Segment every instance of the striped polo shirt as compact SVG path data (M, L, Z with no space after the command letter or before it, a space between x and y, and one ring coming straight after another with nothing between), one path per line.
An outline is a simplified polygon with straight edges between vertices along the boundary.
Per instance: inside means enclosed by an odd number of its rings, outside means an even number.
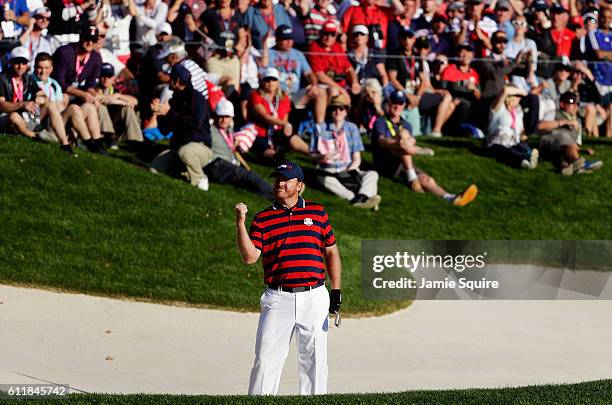
M256 214L250 228L250 237L256 248L262 252L262 256L264 272L264 284L269 285L281 285L287 287L311 286L324 283L325 277L325 270L324 249L337 243L325 209L322 205L305 200L299 197L296 205L291 209L286 208L276 201L271 206Z
M191 82L194 89L202 94L207 101L208 99L208 88L206 82L208 76L206 72L195 62L191 59L185 58L179 64L186 68L190 72L191 76Z

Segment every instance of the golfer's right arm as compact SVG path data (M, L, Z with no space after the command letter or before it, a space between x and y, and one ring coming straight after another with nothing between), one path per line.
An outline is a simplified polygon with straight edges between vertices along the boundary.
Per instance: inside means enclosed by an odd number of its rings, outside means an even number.
M260 250L256 248L250 238L245 224L246 214L248 210L246 204L240 203L235 206L236 222L236 241L237 247L242 259L243 263L248 264L256 263L261 253Z

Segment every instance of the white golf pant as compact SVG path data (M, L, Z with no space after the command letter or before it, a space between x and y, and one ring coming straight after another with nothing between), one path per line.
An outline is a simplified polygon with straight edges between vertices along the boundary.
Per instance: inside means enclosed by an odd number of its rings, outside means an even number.
M300 394L327 394L328 369L327 364L327 343L329 295L324 285L313 290L296 293L292 293L269 289L264 292L261 298L261 313L258 326L255 351L255 361L250 375L249 394L277 394L282 370L288 353L292 335L296 333L299 369Z

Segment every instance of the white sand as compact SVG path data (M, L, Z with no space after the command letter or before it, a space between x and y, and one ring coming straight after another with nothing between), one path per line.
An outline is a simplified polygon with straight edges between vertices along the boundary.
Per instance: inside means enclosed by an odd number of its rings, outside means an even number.
M418 301L410 308L388 316L364 319L344 319L341 329L333 328L329 334L330 392L362 392L452 388L514 386L549 383L576 382L612 377L612 301ZM86 392L242 394L246 392L253 353L258 314L183 308L102 298L78 294L63 294L33 289L0 286L0 383L38 383L34 378L67 384ZM281 386L281 393L298 393L296 353L293 346L286 364Z

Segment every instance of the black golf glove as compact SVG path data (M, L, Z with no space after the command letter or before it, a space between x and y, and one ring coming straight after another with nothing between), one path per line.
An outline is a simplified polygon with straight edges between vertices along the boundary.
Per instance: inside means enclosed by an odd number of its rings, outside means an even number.
M330 292L330 302L329 313L334 314L338 313L340 309L342 303L341 298L341 290L339 289L332 289Z

